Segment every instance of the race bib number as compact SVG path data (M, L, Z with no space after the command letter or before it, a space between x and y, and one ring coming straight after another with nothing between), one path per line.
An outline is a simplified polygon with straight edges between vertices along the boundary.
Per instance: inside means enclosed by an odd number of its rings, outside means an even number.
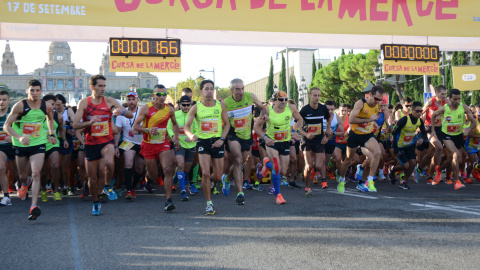
M343 143L347 142L347 140L348 136L337 136L338 140L339 143Z
M0 144L6 143L6 138L8 135L6 132L2 131L0 133Z
M150 143L155 144L160 144L164 143L165 140L166 130L165 128L161 129L157 129L158 134L156 135L150 135Z
M284 140L287 136L288 130L284 130L282 131L275 131L274 134L274 141L275 141L279 142Z
M73 149L77 151L80 149L80 145L81 145L79 140L74 140L73 143Z
M373 122L368 122L370 123L366 123L358 124L356 130L365 133L371 133L373 129Z
M25 123L23 126L23 136L30 137L40 137L41 123Z
M459 123L457 124L447 124L447 132L450 133L455 133L459 131L461 126L461 124Z
M119 148L124 150L127 151L131 149L134 145L132 142L124 141L120 144Z
M103 121L105 122L95 122L91 127L91 135L94 136L105 136L109 135L109 122L107 121Z
M322 124L317 124L315 125L308 125L308 132L306 133L313 133L315 135L320 135L322 132Z
M186 136L184 126L179 126L179 136L184 136L182 137Z
M441 121L442 119L441 118L437 116L437 119L436 117L434 125L437 126L441 126Z
M478 147L480 143L480 138L475 138L473 142L473 146L476 147Z
M214 134L218 132L218 119L202 119L201 122L201 129L203 133L208 134Z
M243 117L241 118L235 118L234 121L235 130L236 132L247 128L250 128L250 124L249 117Z

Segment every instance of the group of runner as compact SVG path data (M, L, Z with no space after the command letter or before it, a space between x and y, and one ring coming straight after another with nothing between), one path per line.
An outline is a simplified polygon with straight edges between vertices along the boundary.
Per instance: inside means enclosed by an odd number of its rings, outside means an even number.
M263 191L261 184L263 177L272 179L268 193L275 195L276 204L287 203L281 192L281 185L299 189L296 179L304 179L306 197L312 197L311 184L320 184L323 189L328 188L327 179L337 179L337 191L344 194L346 179L357 182L356 188L363 192L376 192L375 181L389 180L395 185L399 173L400 189L410 189L407 183L411 176L417 183L421 174L428 177L427 183L438 185L442 179L441 172L446 169L445 182L459 189L472 182L470 174L480 182L480 167L476 164L480 138L480 129L476 117L480 112L479 108L469 107L461 102L460 90L453 89L448 92L444 86L437 87L435 96L424 105L407 97L395 108L384 101L385 90L380 86L374 86L369 96L358 100L352 108L349 104L341 104L338 108L332 99L320 104L321 89L314 87L309 90L309 103L297 111L297 105L282 91L275 92L267 104L263 103L253 94L245 91L243 81L237 78L230 82L231 96L222 101L214 98L215 86L213 81L205 80L200 83L201 101L192 101L192 89L185 88L177 104L167 103L167 90L162 84L154 87L151 101L139 108L137 92L128 92L125 107L114 98L105 96L106 78L100 74L90 77L91 96L80 100L77 108L67 108L65 98L60 95L43 94L41 83L37 80L29 81L27 91L28 97L9 108L9 94L5 91L0 92L0 185L4 195L0 205L11 205L10 193L14 182L19 200L27 199L30 187L32 200L28 219L35 220L41 213L37 198L48 202L48 191L52 191L55 202L74 194L76 186L82 190L81 199L91 195L93 200L92 215L101 215L101 195L106 194L109 200L115 200L126 191L125 200L134 201L136 188L141 182L148 193L152 193L155 182L162 181L166 192L164 212L176 209L171 195L176 189L174 182L178 181L181 202L198 193L196 181L199 174L206 201L205 215L215 215L212 197L220 183L224 196L229 196L231 181L235 183L236 192L235 201L237 205L245 205L245 189Z

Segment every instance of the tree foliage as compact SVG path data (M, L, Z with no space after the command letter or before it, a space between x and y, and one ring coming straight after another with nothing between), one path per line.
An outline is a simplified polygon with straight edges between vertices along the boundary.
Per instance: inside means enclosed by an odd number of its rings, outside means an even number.
M313 52L312 57L312 78L314 78L316 73L317 69L315 61L315 55Z
M273 63L273 58L271 58L270 67L267 83L266 88L266 95L265 100L267 101L272 97L274 90L274 81L273 76L274 78ZM259 97L260 99L262 98L260 97Z
M190 88L191 89L193 93L192 100L197 101L201 100L202 97L200 91L200 84L203 79L201 78L197 78L196 80L189 77L184 81L177 83L177 93L179 93L181 94L182 89L186 88Z
M282 54L282 58L281 71L279 77L279 82L278 89L279 91L283 91L287 92L287 87L286 72L286 68L285 59L283 53Z
M293 100L298 104L298 99L299 95L298 90L298 85L296 81L296 78L294 74L293 73L290 77L289 84L290 95L289 98Z
M471 100L471 104L478 105L476 104L480 104L480 89L478 90L472 91ZM472 60L474 65L480 65L480 52L476 51L474 52L472 52Z

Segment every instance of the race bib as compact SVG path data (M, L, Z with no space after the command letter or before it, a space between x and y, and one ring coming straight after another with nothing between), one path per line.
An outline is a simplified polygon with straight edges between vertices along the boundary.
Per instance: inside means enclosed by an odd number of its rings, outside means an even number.
M320 123L321 124L312 125L308 125L308 129L307 133L313 133L315 135L320 135L322 132L322 124Z
M186 136L184 126L179 126L179 136L184 136L182 137Z
M30 137L40 137L41 123L25 123L23 126L23 136Z
M150 143L155 144L160 144L164 143L165 140L166 130L165 128L161 129L157 129L158 135L150 135Z
M105 122L95 122L91 127L91 135L94 136L105 136L109 135L109 122L107 121L103 121Z
M6 138L8 135L6 132L2 131L0 133L0 144L6 143Z
M358 124L356 130L364 133L371 133L373 129L373 122L368 122L370 123L366 123Z
M435 121L434 125L437 126L441 126L441 119L442 121L441 117L436 116L438 117L435 119Z
M338 140L339 143L343 143L347 142L347 140L348 136L337 136Z
M73 148L76 152L77 151L80 149L80 145L81 145L79 140L74 140L73 143Z
M236 132L247 128L250 128L250 123L248 115L247 117L237 118L235 118L233 122L234 122L235 130Z
M288 130L285 130L281 131L275 131L274 134L274 141L275 141L279 142L284 140L287 136L288 132Z
M203 133L208 134L214 134L218 132L218 119L202 119L201 122L201 129Z
M447 122L447 132L450 133L455 133L459 131L461 126L461 123L453 124L448 124Z
M131 149L134 145L132 142L124 141L120 144L119 148L124 150L127 151Z
M475 138L473 142L473 146L476 147L478 147L480 143L480 138Z

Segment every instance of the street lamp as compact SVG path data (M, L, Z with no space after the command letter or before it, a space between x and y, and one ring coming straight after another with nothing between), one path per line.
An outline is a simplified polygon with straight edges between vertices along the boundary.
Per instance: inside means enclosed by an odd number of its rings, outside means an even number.
M305 84L305 80L304 76L302 76L301 81L300 87L299 88L299 92L300 96L299 101L303 102L302 103L301 106L304 106L305 102L304 103L305 99L306 89L307 89ZM300 104L299 105L300 107Z
M130 92L136 92L137 88L137 87L134 83L133 81L132 84L130 87Z
M273 86L274 90L274 92L276 92L278 88L276 84L274 84L274 88Z

